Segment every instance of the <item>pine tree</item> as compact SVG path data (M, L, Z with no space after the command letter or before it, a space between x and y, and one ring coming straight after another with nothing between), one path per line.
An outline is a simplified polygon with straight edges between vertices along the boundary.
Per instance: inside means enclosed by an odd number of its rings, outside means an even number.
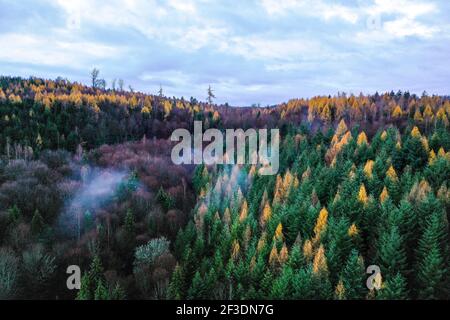
M342 271L341 277L345 290L345 297L348 299L363 299L365 291L364 285L365 275L364 264L362 258L356 250L352 250Z
M418 298L427 300L432 299L446 299L444 276L447 271L442 257L436 244L431 249L420 264L417 276L418 288Z
M407 259L405 251L403 244L403 237L399 233L398 226L390 226L390 228L385 231L381 234L380 239L378 246L378 258L381 269L382 274L385 279L392 279L398 272L403 274L406 270L406 263Z
M108 291L104 285L102 280L99 280L94 295L94 299L97 300L109 300L109 295Z
M95 286L98 286L99 281L103 281L103 269L101 261L99 256L98 255L94 255L94 257L91 263L90 268L89 274L90 280L92 284L95 284Z
M197 271L194 276L193 278L191 287L189 289L188 294L188 298L189 300L196 299L202 299L206 298L206 295L204 282L199 272Z
M419 298L428 299L444 298L447 284L447 263L444 259L448 253L448 228L446 218L444 212L435 211L427 220L427 226L419 242L417 252L418 266L417 278L418 294Z
M387 300L404 300L408 298L406 279L398 272L394 277L389 279L384 283L383 282L382 288L379 292L377 298Z
M182 299L184 296L184 292L185 284L183 271L181 266L177 265L172 275L172 278L169 287L168 291L168 295L169 299L173 299L178 300Z
M87 272L82 276L81 280L81 284L80 289L77 295L77 300L88 300L92 299L91 289L92 287L91 279Z
M120 285L121 284L117 283L116 284L113 290L112 291L110 299L113 300L125 300L126 298L126 294L124 290Z

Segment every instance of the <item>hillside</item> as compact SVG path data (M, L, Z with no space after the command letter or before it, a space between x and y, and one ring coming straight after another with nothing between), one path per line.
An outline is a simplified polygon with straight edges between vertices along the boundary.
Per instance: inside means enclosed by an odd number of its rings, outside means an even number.
M447 274L450 262L448 221L450 206L450 98L441 96L412 95L407 92L360 95L343 94L291 100L272 107L236 107L130 91L95 88L61 79L54 80L0 77L0 271L0 298L87 299L421 299L450 298L450 279ZM202 120L204 128L280 128L280 173L272 176L260 176L255 165L174 165L170 159L173 145L169 138L174 129L185 128L192 131L194 120ZM67 290L66 270L69 265L79 265L83 273L81 290ZM381 288L369 290L366 286L369 265L379 265Z

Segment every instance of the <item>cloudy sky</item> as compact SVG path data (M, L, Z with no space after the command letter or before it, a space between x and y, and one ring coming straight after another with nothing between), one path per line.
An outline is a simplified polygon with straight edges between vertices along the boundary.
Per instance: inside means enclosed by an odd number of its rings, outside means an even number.
M89 83L89 70L96 66L110 85L113 78L122 78L137 91L156 93L161 83L165 95L205 100L207 86L211 84L220 103L227 102L233 105L273 104L297 97L307 97L319 94L334 94L339 91L372 93L376 91L403 90L419 93L425 90L430 93L450 94L450 0L359 0L337 1L315 0L127 0L32 0L0 0L0 74L54 78L60 76L85 83Z

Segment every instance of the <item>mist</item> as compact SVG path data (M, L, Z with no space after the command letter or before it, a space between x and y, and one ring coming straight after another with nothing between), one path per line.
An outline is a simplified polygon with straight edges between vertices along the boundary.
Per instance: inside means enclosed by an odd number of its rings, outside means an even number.
M100 207L107 204L113 200L121 183L127 179L128 173L124 171L119 171L108 169L93 168L86 166L81 169L81 178L80 187L75 193L67 202L61 215L58 223L60 231L64 234L71 236L78 235L79 239L83 223L82 222L88 212L95 219L95 210Z

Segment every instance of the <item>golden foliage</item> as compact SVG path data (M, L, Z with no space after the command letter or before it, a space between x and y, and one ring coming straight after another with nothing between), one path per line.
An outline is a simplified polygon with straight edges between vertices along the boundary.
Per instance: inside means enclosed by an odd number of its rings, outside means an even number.
M341 137L342 135L348 131L348 129L344 120L342 119L339 123L335 133L338 136L336 137Z
M265 246L266 244L266 233L264 232L261 236L258 242L257 247L257 252L261 252Z
M279 263L279 258L276 246L274 244L271 250L269 257L269 263L272 267L273 266Z
M270 219L272 215L272 210L269 203L267 201L264 207L260 220L260 224L263 229L266 225L266 224Z
M432 109L430 105L428 104L425 108L424 113L423 111L423 116L425 120L429 121L433 119L434 118L434 114Z
M364 172L367 178L371 179L373 175L373 171L374 161L372 160L368 160L365 165L364 168Z
M368 140L366 135L364 131L363 131L358 135L357 140L357 145L360 146L364 144L368 145Z
M421 140L422 145L424 149L424 150L428 152L429 150L429 146L428 139L426 137L422 137Z
M359 231L354 222L349 228L348 231L348 235L351 237L357 236L359 233Z
M435 150L431 150L429 153L428 161L429 165L432 165L436 159L436 155L434 151Z
M334 158L338 155L344 146L348 144L351 140L352 138L351 134L348 130L342 137L339 142L332 143L330 147L327 151L325 155L325 158L328 164L332 163Z
M240 223L241 222L245 220L247 218L248 214L248 205L246 200L244 198L243 205L242 203L239 219Z
M307 261L311 260L311 259L313 255L313 248L312 243L309 239L307 240L306 240L303 246L303 254Z
M317 219L316 224L314 228L315 238L319 239L321 235L326 229L327 226L328 212L327 210L324 206L319 213L319 215Z
M400 106L398 104L393 111L392 114L392 118L397 119L401 117L403 113L403 112Z
M384 186L382 191L380 195L380 203L383 203L388 199L389 195L386 187Z
M321 244L314 257L313 264L313 273L316 275L320 275L328 272L327 259L326 261L325 252L323 245Z
M397 174L395 170L392 165L391 165L388 170L387 169L386 176L392 181L397 181L398 179Z
M432 190L425 178L418 183L416 182L411 189L411 190L408 196L408 200L413 203L423 201Z
M276 178L275 190L274 193L273 204L279 203L281 202L282 194L282 189L283 181L280 174L278 174Z
M213 117L213 121L216 122L220 119L220 115L217 110L215 112L214 110Z
M335 289L335 296L337 300L344 300L345 298L345 288L342 280L339 280L339 281Z
M275 231L274 238L273 236L274 241L282 241L283 239L283 228L281 222L277 225L277 227Z
M382 141L385 141L387 138L387 134L386 130L384 130L381 135L380 137Z
M411 132L411 136L417 138L421 138L421 134L420 131L417 126L414 126Z
M419 109L416 109L415 113L414 114L414 119L415 121L421 123L419 122L423 122L424 119L423 118L421 113Z
M436 119L442 121L447 127L449 124L449 120L446 114L445 108L441 107L436 114Z
M364 184L361 184L358 195L358 200L365 205L368 203L368 198L366 190Z
M283 264L288 261L289 256L287 247L285 243L283 243L283 245L279 255L279 260L281 264Z
M232 247L232 253L231 255L233 260L236 260L238 258L240 251L240 246L238 241L236 240L234 240Z

